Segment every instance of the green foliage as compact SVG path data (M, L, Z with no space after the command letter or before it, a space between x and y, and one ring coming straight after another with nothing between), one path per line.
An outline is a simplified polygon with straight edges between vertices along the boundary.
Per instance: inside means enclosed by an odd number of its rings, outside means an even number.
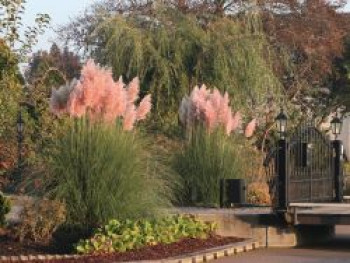
M168 206L172 197L172 191L168 186L171 180L164 175L153 162L155 157L149 155L147 151L148 147L146 141L135 132L125 132L120 125L109 125L101 123L91 123L86 119L79 119L73 121L64 135L57 140L56 146L49 155L48 169L53 172L44 179L47 194L66 203L68 222L90 226L106 222L111 218L136 218L146 216L153 217L160 213L159 209Z
M266 100L280 96L280 84L274 75L270 63L271 52L262 29L260 18L256 15L246 16L241 21L223 17L196 16L189 14L185 15L171 9L158 9L151 18L133 14L123 16L117 15L112 18L98 24L90 40L94 43L99 43L93 50L92 56L101 63L110 65L115 73L123 72L127 80L138 75L142 84L141 90L145 93L152 93L155 119L166 125L172 125L177 122L177 114L178 106L183 96L188 93L197 84L202 83L217 87L228 92L233 99L233 105L238 109L245 108L249 114L256 113L256 107L266 105Z
M137 249L149 245L156 245L160 243L167 244L173 243L185 238L198 238L205 239L213 232L216 226L214 224L204 223L190 216L173 216L155 220L148 220L144 219L135 221L131 220L117 221L119 220L112 220L105 226L97 230L93 237L89 239L80 241L76 248L79 253L87 254L109 252L124 252L128 250Z
M35 86L40 85L44 85L49 88L47 92L51 92L51 87L56 87L56 88L69 82L74 78L78 78L80 74L81 66L80 61L80 57L76 55L69 51L67 47L62 50L55 44L53 44L50 49L50 52L44 51L39 51L33 54L32 58L29 64L29 69L25 72L26 80L31 84Z
M8 198L6 198L0 191L0 227L6 226L5 225L5 215L9 213L11 208L10 202Z
M16 122L20 99L23 94L21 86L21 79L17 64L17 60L15 55L11 51L4 41L0 39L0 176L7 174L13 167L17 149L16 148Z
M35 26L28 26L25 28L23 28L22 18L25 11L25 6L26 0L0 0L0 7L2 11L0 18L0 35L12 48L16 42L20 45L20 49L18 50L18 54L21 59L25 59L26 55L30 54L33 47L38 41L39 35L43 34L45 30L48 26L51 19L49 15L40 13L36 15L35 22ZM24 37L22 39L20 36L20 32L22 28Z
M185 204L199 204L207 206L219 206L219 189L220 179L231 179L244 177L244 171L245 167L241 153L244 149L239 141L239 136L232 135L231 138L219 129L209 134L203 127L199 127L193 130L191 137L180 152L175 156L174 163L174 168L181 176L184 182L184 190L182 202Z
M18 105L17 105L21 94L20 81L20 76L17 64L18 62L16 58L4 41L0 40L0 138L4 135L5 132L9 132L10 127L10 123L12 120L15 124L15 118L17 111Z
M49 242L52 236L55 231L61 224L65 222L66 218L66 211L65 206L61 203L57 201L47 200L39 200L27 205L26 205L20 215L20 223L16 228L16 232L19 239L21 242L25 239L30 239L36 241L45 242Z
M60 136L65 133L69 122L69 119L65 117L59 118L55 117L51 111L49 103L50 103L49 96L50 98L52 87L46 85L46 83L42 83L40 81L36 85L30 86L28 90L26 90L26 99L27 103L25 107L22 107L22 111L25 113L25 127L24 136L26 148L25 157L26 165L27 169L23 173L24 177L33 179L34 178L41 179L37 177L45 176L48 172L46 161L46 157L54 146L56 139ZM33 190L32 186L28 185L27 190ZM50 77L48 81L53 81Z
M35 20L35 26L23 28L22 19L25 8L26 0L0 0L0 7L1 11L0 18L0 108L0 180L2 185L3 178L6 184L8 175L12 170L14 166L15 155L17 151L16 146L16 120L18 112L20 108L19 104L24 100L22 84L23 84L23 78L19 72L18 63L25 60L27 56L31 51L32 47L36 44L38 36L43 33L48 24L50 19L48 15L44 14L38 14ZM24 32L24 37L21 38L19 32ZM14 50L14 46L19 49ZM27 118L26 113L24 118Z

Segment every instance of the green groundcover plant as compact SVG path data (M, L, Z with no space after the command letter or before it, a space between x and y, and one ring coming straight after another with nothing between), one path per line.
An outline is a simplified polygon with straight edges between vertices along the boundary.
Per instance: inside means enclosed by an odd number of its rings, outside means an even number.
M76 249L79 253L88 254L110 252L124 252L128 250L136 249L150 245L156 245L160 243L170 244L178 241L184 238L197 238L206 239L215 229L215 224L202 222L191 216L185 216L175 215L156 220L148 220L144 219L138 220L123 220L125 221L112 220L106 225L98 229L92 238L80 241L76 247Z
M10 208L11 208L9 199L7 198L0 192L0 227L6 226L5 225L6 221L5 220L5 215L10 212Z

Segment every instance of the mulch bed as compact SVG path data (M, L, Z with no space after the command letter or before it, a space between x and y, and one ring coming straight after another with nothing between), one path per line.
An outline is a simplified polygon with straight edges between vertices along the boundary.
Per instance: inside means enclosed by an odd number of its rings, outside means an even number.
M52 263L73 262L94 262L103 263L119 261L153 260L157 260L166 258L179 256L185 254L225 245L232 243L240 242L244 240L243 238L229 237L212 236L205 240L188 238L172 244L160 244L153 246L147 247L137 250L130 251L123 253L117 253L97 255L88 256L78 259L55 260L45 261L27 261L25 262L37 263L48 262ZM49 254L55 254L55 250L48 246L31 244L29 243L20 243L9 240L5 238L0 238L0 256L36 255Z
M54 254L56 254L56 251L54 249L47 245L34 243L32 242L23 242L21 243L14 240L13 239L6 236L0 236L0 256L8 256L29 255Z

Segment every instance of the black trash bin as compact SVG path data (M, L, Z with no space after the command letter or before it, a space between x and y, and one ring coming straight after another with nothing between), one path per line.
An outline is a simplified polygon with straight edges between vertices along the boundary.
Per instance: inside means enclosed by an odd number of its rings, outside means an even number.
M221 179L220 182L220 207L229 207L242 205L246 203L246 184L244 179Z

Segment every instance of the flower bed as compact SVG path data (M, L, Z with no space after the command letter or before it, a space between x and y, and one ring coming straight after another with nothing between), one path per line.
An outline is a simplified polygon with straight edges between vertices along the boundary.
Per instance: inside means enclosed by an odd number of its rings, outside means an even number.
M186 238L171 244L160 244L152 246L143 247L143 248L120 253L109 253L94 255L87 255L76 258L69 259L33 260L29 260L24 262L48 262L52 263L59 262L107 262L126 261L149 260L157 260L167 258L177 257L182 255L229 244L243 241L243 239L232 237L222 237L213 235L205 239ZM2 239L0 241L0 257L7 254L8 256L16 254L17 255L36 255L49 254L54 255L55 249L48 246L41 246L28 243L20 243ZM12 261L0 261L1 263L14 262Z
M216 225L212 223L201 222L192 216L185 216L177 215L151 220L144 219L138 220L126 220L120 221L116 220L112 220L106 225L98 229L92 237L88 239L80 241L76 247L77 252L84 254L95 254L113 252L126 252L124 251L139 249L148 246L152 246L160 244L171 244L187 238L198 239L207 239L214 232Z
M242 241L243 239L232 237L221 237L214 234L215 224L200 221L192 216L186 216L176 215L155 219L124 220L120 221L116 220L112 220L107 224L97 229L91 234L89 238L80 240L74 247L72 254L79 253L80 255L75 258L57 259L53 256L41 257L42 260L36 260L28 255L56 255L63 254L67 251L62 250L66 241L64 240L57 244L57 241L46 244L41 244L37 242L27 240L20 242L16 239L11 237L11 232L4 233L0 238L0 261L5 263L7 259L1 260L1 256L27 256L26 260L30 259L30 262L43 261L50 259L50 262L60 261L83 262L108 262L123 261L146 260L153 260L179 256L185 254Z

